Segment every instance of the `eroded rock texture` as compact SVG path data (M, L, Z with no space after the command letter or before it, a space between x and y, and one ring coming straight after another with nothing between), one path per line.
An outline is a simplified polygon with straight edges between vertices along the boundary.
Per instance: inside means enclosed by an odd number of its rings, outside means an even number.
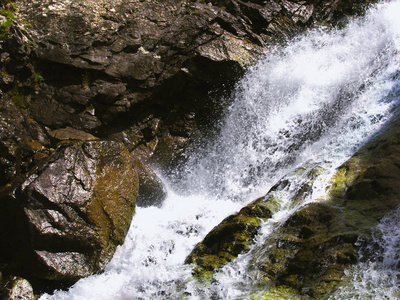
M45 163L29 176L14 190L1 197L1 250L8 259L7 269L14 270L32 277L38 277L50 280L74 281L78 279L100 271L111 258L117 246L123 242L133 216L138 188L138 177L129 153L122 143L115 141L85 141L62 145Z
M27 280L20 277L14 276L3 276L0 272L0 299L10 299L15 300L13 299L28 300L34 300L35 298L31 284Z
M219 99L222 94L226 97L236 81L267 47L278 42L283 42L305 29L318 24L336 25L346 15L361 13L363 6L370 1L265 1L243 1L237 0L215 1L131 1L125 0L111 1L20 1L17 6L17 17L31 24L28 38L34 45L33 65L27 71L27 77L31 73L36 80L36 93L28 98L26 106L31 116L38 122L53 129L69 126L105 136L136 131L134 139L122 139L127 146L140 152L146 160L154 156L154 161L164 167L179 159L181 153L201 130L216 122L225 103ZM38 73L44 79L38 82Z

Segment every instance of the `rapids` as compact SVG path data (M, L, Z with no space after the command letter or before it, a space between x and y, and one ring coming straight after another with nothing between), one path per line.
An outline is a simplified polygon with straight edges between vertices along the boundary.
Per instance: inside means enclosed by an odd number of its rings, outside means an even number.
M323 196L327 182L335 169L346 160L389 119L400 98L400 0L380 3L368 11L365 17L352 20L342 29L315 29L295 39L284 48L270 49L237 85L235 94L221 121L217 137L188 152L188 161L177 180L163 176L169 191L168 197L162 207L138 208L124 245L120 246L111 262L107 265L104 273L80 280L67 291L57 291L52 295L43 295L40 299L199 299L245 299L252 279L243 273L247 258L244 254L217 273L210 287L200 284L191 275L192 266L183 264L186 257L197 243L215 226L225 218L259 196L264 195L281 177L306 164L323 164L328 169L314 183L314 192L305 201L312 201ZM398 225L400 212L396 212L383 220L378 229L390 238L380 239L384 249L376 262L361 263L346 274L357 288L337 290L337 299L369 295L376 299L383 294L390 296L398 292L399 279L395 270L400 246L398 230L390 230L391 226ZM267 236L273 229L275 223L283 222L294 209L284 204L283 209L264 224L259 236ZM384 293L378 287L383 281L386 287Z

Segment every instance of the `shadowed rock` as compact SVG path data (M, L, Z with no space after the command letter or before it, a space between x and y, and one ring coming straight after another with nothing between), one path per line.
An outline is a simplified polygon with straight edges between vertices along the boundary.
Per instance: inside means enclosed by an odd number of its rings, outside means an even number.
M136 203L139 207L157 206L160 207L167 196L166 188L160 179L155 172L146 165L135 159L134 165L139 177L139 191Z

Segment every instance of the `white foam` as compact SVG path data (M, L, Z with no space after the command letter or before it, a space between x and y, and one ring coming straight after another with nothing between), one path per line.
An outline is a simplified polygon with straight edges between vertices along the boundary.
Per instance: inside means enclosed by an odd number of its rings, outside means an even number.
M323 196L328 181L335 168L351 156L358 147L390 117L390 112L399 100L400 88L399 80L400 26L400 0L382 4L370 10L366 17L352 22L343 30L315 30L296 40L284 49L278 49L267 54L238 85L235 97L223 120L220 135L192 156L179 182L166 178L169 186L169 196L162 208L138 208L124 245L119 248L104 273L80 280L68 291L57 291L53 296L45 295L40 299L168 299L183 297L190 299L206 299L216 296L222 299L235 299L247 291L243 284L248 279L243 269L249 258L243 255L216 275L212 286L203 286L191 277L191 267L183 264L185 258L199 241L224 218L258 196L262 195L285 174L304 164L324 163L328 170L323 176L316 180L314 191L305 201L312 201ZM289 205L283 205L283 210L277 213L265 225L260 233L265 237L295 209Z

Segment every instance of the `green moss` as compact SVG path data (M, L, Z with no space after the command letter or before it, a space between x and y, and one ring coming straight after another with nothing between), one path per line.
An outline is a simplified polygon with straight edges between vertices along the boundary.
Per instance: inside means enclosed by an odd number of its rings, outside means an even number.
M0 11L0 15L4 16L9 20L16 20L16 16L15 16L14 12L10 11L11 10L1 9Z
M268 286L266 290L262 290L254 293L250 295L249 299L252 300L281 300L290 299L297 300L301 299L303 300L312 299L308 296L302 295L300 295L298 291L290 287L286 286Z
M33 71L32 76L34 80L36 86L37 85L38 85L44 81L44 78L40 73Z
M0 3L5 6L9 5L11 8L15 10L16 8L16 7L13 1L11 0L1 0Z
M371 234L381 218L400 204L400 187L398 183L400 176L399 158L400 148L400 120L396 119L385 131L363 147L349 160L338 168L331 180L325 194L321 199L301 207L283 224L277 224L273 231L259 247L252 249L252 257L245 274L252 279L253 293L250 293L250 299L326 299L341 286L347 286L344 271L357 263L360 237L366 244L371 238ZM282 197L291 197L290 208L299 205L312 189L313 181L325 170L319 166L306 165L283 178L272 188L268 194L245 207L237 214L227 218L205 240L206 244L196 252L193 262L198 265L197 270L201 276L212 279L213 272L232 259L223 257L223 253L238 254L233 249L238 246L247 249L252 242L252 232L257 231L259 224L253 220L265 221L269 211L279 211ZM293 181L296 185L296 194L286 193L294 190Z
M89 103L85 108L83 112L84 113L92 110L96 108L95 107L93 103Z
M13 101L18 107L22 108L26 108L26 101L25 97L19 90L17 84L15 84L13 89L8 92L9 96L11 96L11 97Z
M362 170L360 159L357 157L353 157L340 167L330 181L328 194L330 199L342 198L344 194L348 187L352 185L357 178L359 174Z
M12 25L12 20L8 20L7 18L7 20L1 23L0 26L0 38L4 38L7 34L8 35L10 28Z
M0 15L4 16L6 19L5 21L0 24L0 38L4 38L5 36L9 34L10 29L16 19L14 12L8 9L1 9L0 11ZM11 9L15 9L15 5L11 2L7 2L5 3L3 0L3 4L4 4L10 3Z

